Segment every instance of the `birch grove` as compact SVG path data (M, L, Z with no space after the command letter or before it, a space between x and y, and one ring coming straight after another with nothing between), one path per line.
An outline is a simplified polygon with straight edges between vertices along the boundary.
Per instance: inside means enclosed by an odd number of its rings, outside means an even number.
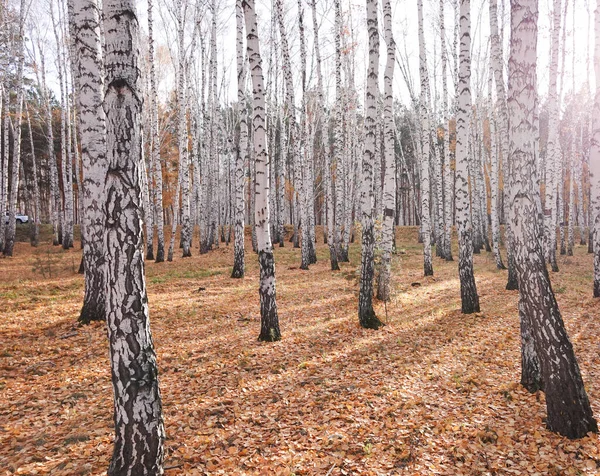
M151 0L138 7L130 0L0 0L0 247L7 270L24 258L44 280L63 279L78 300L79 313L62 315L79 325L58 337L68 339L105 324L114 401L114 448L108 475L163 474L180 463L165 467L165 457L180 451L167 447L158 377L158 362L150 328L150 311L166 292L181 293L159 317L170 323L181 309L194 309L197 323L227 315L231 329L220 331L223 341L244 334L233 327L244 322L258 335L257 352L275 352L297 337L298 321L310 314L316 336L330 319L366 342L397 332L399 323L414 322L419 329L429 317L452 329L436 298L460 307L465 325L494 315L501 300L520 348L521 386L531 393L544 392L549 430L575 440L598 430L588 395L575 353L585 308L600 297L600 2L517 0L418 0L407 6L388 0L332 0L217 1ZM558 309L574 272L589 285L589 301L573 314ZM229 312L250 285L254 299L243 298L244 312ZM174 277L185 279L176 290L160 284ZM297 291L308 283L320 298ZM409 298L420 303L422 314L410 310ZM147 22L138 23L137 7L147 12ZM341 301L351 303L352 313L338 311ZM201 279L215 276L208 289ZM299 371L313 365L301 360ZM82 251L73 244L81 236Z

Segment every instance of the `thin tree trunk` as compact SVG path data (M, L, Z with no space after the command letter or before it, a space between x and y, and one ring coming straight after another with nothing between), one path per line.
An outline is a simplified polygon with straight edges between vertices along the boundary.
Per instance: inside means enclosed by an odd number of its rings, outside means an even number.
M33 194L34 206L34 216L31 221L32 232L31 235L31 245L37 247L39 243L40 206L39 182L38 181L37 167L35 150L32 127L30 117L29 110L26 106L27 126L28 124L29 138L31 151L32 169ZM0 117L2 108L0 104Z
M244 198L244 185L245 179L244 168L248 146L248 127L246 119L245 94L246 73L244 49L243 24L244 20L243 15L242 0L236 0L236 37L238 101L237 108L237 126L235 172L235 223L234 262L232 274L232 278L243 278L245 269L244 260L245 253L244 240L244 211L245 207Z
M23 79L25 39L26 4L25 0L21 0L19 14L19 34L17 50L17 73L16 77L17 93L16 114L14 122L14 126L12 171L10 193L8 197L8 216L9 222L6 231L3 251L5 256L12 256L14 247L16 231L16 220L17 198L19 186L19 175L21 155L21 128L24 92L24 83ZM8 180L5 186L8 187Z
M470 87L471 67L470 48L471 44L470 33L470 0L460 0L460 57L458 93L456 156L456 214L459 248L459 271L461 294L462 312L466 314L480 311L479 303L473 269L473 245L468 176L468 148L469 134L468 127L471 108L471 92Z
M592 211L590 225L593 230L594 277L593 284L593 295L596 299L600 297L600 88L597 87L595 92L592 119L592 133L590 147L590 171L591 205ZM594 68L596 80L600 84L600 0L597 0L596 4L595 19L595 41Z
M433 275L433 270L431 244L430 188L430 146L431 142L430 133L430 121L428 109L428 99L429 81L427 68L425 44L423 25L423 0L418 0L419 30L419 69L421 85L420 110L421 128L421 145L420 149L421 175L421 231L423 239L424 273L425 276Z
M374 268L374 253L375 239L373 213L373 170L376 136L376 119L377 109L376 102L378 95L379 49L379 39L377 9L377 0L366 0L368 39L369 37L369 50L365 106L365 127L366 133L363 159L361 197L362 237L361 273L358 314L360 325L365 328L377 329L383 325L376 315L372 305Z
M383 217L381 246L382 250L381 260L379 271L377 296L379 300L386 301L390 300L390 281L393 238L395 229L396 193L396 169L394 139L395 132L394 127L393 102L393 84L395 57L395 44L392 32L392 12L390 0L384 0L383 9L384 28L387 51L387 59L384 78L384 138L385 172L383 198Z
M273 250L270 234L269 185L268 166L269 157L266 148L265 113L265 92L261 58L259 48L259 42L257 20L254 5L254 0L242 0L244 10L247 39L247 51L253 87L253 116L255 163L256 167L255 190L256 201L255 206L255 223L260 271L260 282L259 291L261 307L261 331L258 340L265 341L279 341L281 337L277 310L275 282L275 266Z
M498 29L497 12L497 0L490 0L490 26L491 48L491 57L497 94L497 100L499 105L498 112L498 126L503 175L504 179L504 203L506 203L510 187L508 145L508 113L503 71L502 44ZM512 232L510 226L510 220L505 219L505 245L507 254L508 274L506 289L511 290L518 289L514 262L512 242Z

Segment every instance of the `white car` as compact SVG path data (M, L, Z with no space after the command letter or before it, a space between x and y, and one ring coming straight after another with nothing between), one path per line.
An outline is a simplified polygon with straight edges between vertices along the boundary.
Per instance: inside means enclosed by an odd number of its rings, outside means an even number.
M19 214L21 213L16 213L15 215L16 223L19 224L27 223L29 221L29 217L27 215ZM9 224L9 214L7 211L5 214L5 224Z

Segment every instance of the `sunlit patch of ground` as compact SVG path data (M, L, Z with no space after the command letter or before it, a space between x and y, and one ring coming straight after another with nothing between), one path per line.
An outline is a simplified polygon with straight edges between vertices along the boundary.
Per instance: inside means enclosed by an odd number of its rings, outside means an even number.
M146 263L152 329L158 354L167 438L166 474L315 475L598 474L600 459L596 435L572 442L546 431L544 394L530 395L519 387L519 334L516 310L517 293L504 291L506 272L496 270L492 256L484 252L474 260L482 313L461 315L457 263L434 260L435 277L422 278L422 255L415 228L400 230L393 265L392 301L384 305L375 301L377 314L388 325L376 332L359 328L356 311L359 244L352 245L350 263L342 263L340 272L330 272L327 245L319 244L320 261L308 271L299 270L299 251L286 242L286 248L276 248L277 296L283 341L259 344L258 264L247 241L247 278L231 279L232 248L224 245L208 254L181 260L179 251L173 263ZM19 242L14 257L0 260L0 474L103 474L110 460L112 432L112 395L104 324L98 323L82 327L75 325L83 293L83 278L77 274L80 250L63 251L44 244L35 250ZM595 416L600 417L600 373L598 301L591 298L592 260L585 247L577 247L575 257L559 258L560 273L552 275L554 288L579 360Z

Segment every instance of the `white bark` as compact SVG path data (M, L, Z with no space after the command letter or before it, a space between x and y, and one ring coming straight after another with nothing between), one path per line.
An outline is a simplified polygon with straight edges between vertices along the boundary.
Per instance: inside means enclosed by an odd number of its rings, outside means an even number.
M232 277L243 278L245 269L244 264L245 249L244 244L244 215L245 203L244 198L245 166L248 143L248 127L246 119L245 94L246 73L244 49L244 37L242 0L236 0L236 43L237 65L237 84L238 88L237 99L237 115L238 127L236 142L235 171L235 220L234 263Z
M77 78L81 131L81 141L83 180L83 207L84 213L80 225L85 234L83 257L85 281L85 290L84 301L79 320L85 323L95 320L105 321L106 317L105 306L104 248L103 244L104 226L104 218L102 206L106 199L104 188L107 174L105 113L102 107L103 85L103 73L100 28L101 14L96 0L73 0L73 38L78 67Z
M377 111L376 100L378 96L379 50L379 38L377 12L377 0L366 0L369 54L368 61L365 106L365 145L363 158L361 192L362 241L361 270L358 316L361 327L377 329L384 324L376 316L372 303L374 268L374 252L375 240L373 210L373 175L376 134L376 115Z
M592 118L592 134L590 148L590 158L589 156L590 170L591 203L592 211L590 227L593 227L593 236L594 270L593 297L600 297L600 87L596 87L594 99ZM594 70L597 84L600 84L600 0L597 0L595 14L595 40L594 63Z
M425 42L423 27L423 0L418 0L419 38L419 71L421 84L420 111L421 142L420 146L421 182L421 230L423 241L424 271L425 276L433 275L433 270L431 244L430 186L430 146L431 142L430 119L428 108L428 101L429 81L427 68Z
M461 0L460 7L460 57L458 91L456 154L456 217L459 248L459 272L461 292L462 312L467 313L479 312L479 303L473 270L473 245L471 215L471 208L468 177L468 151L470 114L471 110L471 91L470 87L471 67L470 49L471 45L470 32L470 0Z
M390 283L392 248L394 239L395 227L396 195L396 166L394 140L395 132L393 110L393 83L395 59L395 44L392 31L392 12L390 0L384 0L383 11L385 38L387 49L387 58L384 76L384 138L385 172L383 194L383 217L381 246L382 251L378 282L378 289L377 293L378 299L385 301L390 300Z
M141 108L140 73L138 65L140 50L139 27L134 4L131 0L107 0L104 4L106 87L104 102L107 130L107 153L108 169L105 187L107 199L105 205L106 295L107 325L114 395L115 442L113 455L108 472L108 476L135 475L163 475L164 445L165 436L157 374L156 358L150 330L148 302L144 272L140 179L141 142L140 137Z
M537 105L536 89L537 31L537 0L511 0L511 38L509 66L509 92L508 105L510 117L510 141L511 185L510 190L511 222L514 235L515 261L519 282L521 315L529 321L534 347L538 357L546 399L548 428L570 438L580 438L590 431L597 432L597 428L583 384L579 368L551 287L540 239L541 211L537 178L535 117Z
M260 270L260 283L259 292L261 304L261 332L258 340L269 341L275 341L281 338L277 311L275 281L275 267L272 242L270 234L269 183L269 157L267 149L265 122L265 92L261 58L259 48L259 42L257 21L254 0L243 0L247 41L247 51L253 87L253 119L256 177L254 187L256 200L255 205L255 224Z
M165 242L164 233L163 190L162 169L160 153L160 141L158 125L158 113L155 58L154 47L153 0L148 0L148 41L150 69L150 127L150 148L152 156L151 162L153 166L152 172L154 181L153 194L153 199L154 213L157 231L157 238L156 263L164 262L164 254Z
M23 76L24 64L25 35L24 30L26 19L26 4L25 0L21 0L20 4L19 23L19 35L17 47L17 73L16 77L17 93L16 115L14 121L14 129L13 154L10 195L8 197L8 215L9 223L6 232L3 252L5 256L12 256L13 254L16 230L16 219L17 197L19 186L19 178L21 147L21 126L23 106L24 88ZM8 187L8 180L5 186Z

